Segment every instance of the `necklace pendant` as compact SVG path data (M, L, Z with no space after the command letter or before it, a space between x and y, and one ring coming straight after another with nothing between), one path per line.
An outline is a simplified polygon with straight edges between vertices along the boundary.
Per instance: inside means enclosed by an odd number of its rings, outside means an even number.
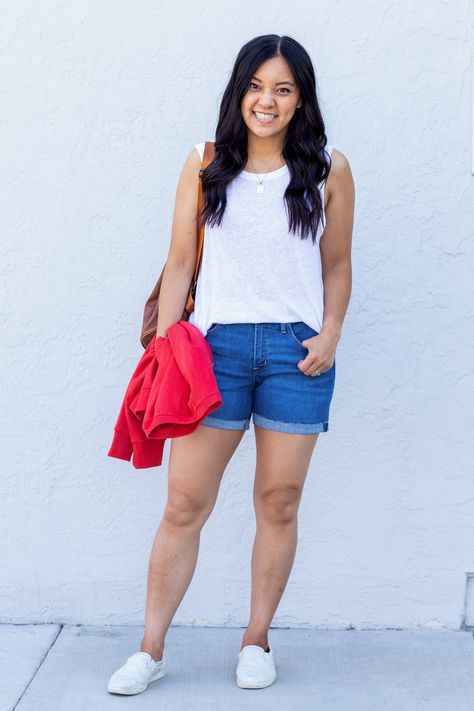
M257 189L257 193L261 193L260 194L264 192L264 186L263 182L258 182Z

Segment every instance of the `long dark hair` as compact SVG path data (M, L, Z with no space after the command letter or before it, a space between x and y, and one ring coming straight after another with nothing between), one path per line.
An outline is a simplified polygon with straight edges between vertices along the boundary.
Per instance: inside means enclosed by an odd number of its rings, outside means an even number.
M324 123L317 99L316 80L312 62L304 47L291 37L269 34L256 37L245 44L239 52L221 102L215 140L215 158L202 173L203 207L200 217L205 224L221 225L227 202L226 193L227 186L244 167L248 159L247 128L241 113L241 102L248 89L252 77L263 62L276 56L281 56L288 62L300 91L302 106L296 110L287 128L283 152L291 177L284 194L288 215L289 231L295 233L299 228L301 240L311 235L314 244L323 206L318 186L329 174L332 158L324 151L327 141Z

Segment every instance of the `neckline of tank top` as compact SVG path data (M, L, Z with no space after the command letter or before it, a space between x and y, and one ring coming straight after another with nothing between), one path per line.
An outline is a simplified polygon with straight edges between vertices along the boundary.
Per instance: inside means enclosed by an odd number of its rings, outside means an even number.
M264 181L267 180L277 178L290 172L287 164L284 164L283 166L267 173L268 174L258 174L248 171L242 170L238 175L248 180L252 180L257 181L264 176Z
M288 164L285 164L279 168L269 172L265 175L264 180L270 180L274 178L277 178L283 175L289 174ZM248 180L258 181L260 176L255 173L243 170L241 170L238 176ZM332 144L327 144L325 148L326 151L330 156L332 152ZM200 145L204 148L205 143L201 143L196 146ZM201 158L202 161L202 155Z
M268 180L270 179L277 178L283 175L289 174L288 164L285 164L279 168L269 172L265 175L264 180ZM252 180L256 181L259 180L259 175L255 174L257 173L242 170L238 175L248 180ZM330 156L332 152L332 145L327 144L325 148L326 151Z

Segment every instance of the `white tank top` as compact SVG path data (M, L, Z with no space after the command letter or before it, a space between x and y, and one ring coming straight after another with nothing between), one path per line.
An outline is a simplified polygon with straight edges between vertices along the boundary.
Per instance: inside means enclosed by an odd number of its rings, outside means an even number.
M257 193L258 178L256 174L242 170L227 187L227 203L221 226L206 224L201 265L197 283L194 309L189 319L205 336L211 323L246 323L303 321L320 333L323 319L324 295L319 241L325 226L325 213L318 227L315 245L310 236L304 240L289 231L284 193L290 178L289 169L286 165L268 173L264 178L264 193ZM323 207L324 203L324 180L319 185ZM195 145L202 160L204 143ZM333 146L326 145L326 151L330 154Z

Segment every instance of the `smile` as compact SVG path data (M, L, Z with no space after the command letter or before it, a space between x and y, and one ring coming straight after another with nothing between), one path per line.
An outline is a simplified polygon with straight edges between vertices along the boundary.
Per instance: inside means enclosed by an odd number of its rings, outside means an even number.
M264 113L255 111L253 113L260 124L261 123L270 123L275 119L276 115L268 113Z

